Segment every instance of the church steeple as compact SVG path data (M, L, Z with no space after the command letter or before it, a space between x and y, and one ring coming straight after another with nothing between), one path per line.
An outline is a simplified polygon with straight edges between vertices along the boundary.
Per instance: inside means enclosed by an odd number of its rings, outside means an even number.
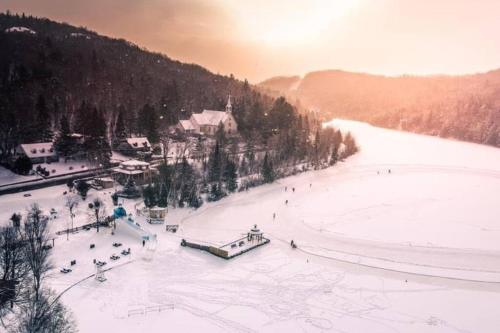
M227 112L225 113L231 114L232 112L231 96L229 93L228 100L225 111Z

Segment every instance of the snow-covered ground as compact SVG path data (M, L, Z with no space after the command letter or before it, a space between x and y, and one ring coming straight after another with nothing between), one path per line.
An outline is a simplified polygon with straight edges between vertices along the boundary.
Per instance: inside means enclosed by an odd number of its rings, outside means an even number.
M56 239L53 257L56 268L50 279L51 286L60 292L73 285L61 298L73 310L81 332L92 332L112 329L121 332L203 331L208 332L287 332L308 331L359 332L497 332L499 327L500 287L500 149L382 129L351 121L333 121L332 125L352 131L361 147L361 152L333 168L302 174L231 196L216 203L206 204L196 211L184 209L170 210L167 223L181 225L177 234L166 233L163 226L147 225L148 229L159 236L155 251L142 247L140 236L124 224L119 226L114 236L109 229L86 231ZM13 211L22 211L29 203L37 201L47 211L53 207L60 211L60 217L52 222L53 232L68 227L68 214L62 209L65 185L30 192L32 197L26 198L20 193L0 197L0 221L6 221ZM256 223L272 243L228 261L200 251L179 246L181 238L216 245L222 245L242 237ZM108 261L107 281L100 283L91 278L77 283L94 272L92 262L93 258ZM98 196L106 201L108 214L112 209L109 191L90 191L88 201ZM87 222L86 203L80 203L75 225ZM108 257L130 247L133 255L112 262ZM57 271L74 259L78 260L71 273L63 274ZM128 212L134 212L134 201L126 200L124 205ZM299 247L293 251L289 244L292 238ZM113 248L113 242L123 242L123 247ZM97 244L95 249L89 250L90 243Z

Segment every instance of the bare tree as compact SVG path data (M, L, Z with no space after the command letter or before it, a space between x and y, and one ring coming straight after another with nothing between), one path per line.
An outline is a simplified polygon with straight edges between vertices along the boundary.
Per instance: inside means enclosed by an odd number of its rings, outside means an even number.
M33 289L29 290L26 303L21 308L21 310L17 318L17 327L11 331L18 333L69 333L76 332L76 326L71 314L55 295L52 290L43 288L37 296Z
M13 332L26 333L73 332L75 326L69 313L50 289L44 288L43 283L47 274L52 268L49 258L50 253L47 248L49 237L47 224L48 218L43 215L38 205L34 203L28 212L21 234L23 245L24 256L29 272L28 282L23 290L24 301L20 304L18 313L16 319L17 326Z
M23 239L25 243L23 247L25 253L25 257L31 273L32 283L32 288L37 302L41 291L42 279L52 267L49 261L49 251L46 250L46 246L48 242L48 218L42 214L42 212L37 204L33 204L28 212L22 234Z
M14 309L14 305L20 303L22 299L19 292L20 287L23 283L27 275L28 271L22 248L23 245L18 229L12 226L9 226L0 228L0 325L6 328L6 324L3 319L7 314L12 313Z
M74 211L78 205L79 201L78 197L74 195L69 195L65 197L65 206L68 210L71 219L71 229L75 228L74 227L74 219L75 215ZM69 238L69 230L70 228L68 228L67 237L67 241Z

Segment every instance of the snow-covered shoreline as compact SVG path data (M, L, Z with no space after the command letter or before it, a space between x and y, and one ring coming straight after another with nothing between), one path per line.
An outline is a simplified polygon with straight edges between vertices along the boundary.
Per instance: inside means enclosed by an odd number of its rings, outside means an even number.
M49 284L59 292L93 272L92 259L107 260L110 266L131 262L106 272L107 281L103 283L90 279L77 284L63 295L62 300L73 310L81 333L112 329L129 332L197 331L263 332L330 331L363 332L452 332L461 331L496 332L500 322L496 309L500 303L500 282L500 264L500 227L496 218L500 212L497 200L500 187L500 149L377 128L357 122L333 121L337 128L352 131L361 148L360 152L334 168L304 173L232 195L217 202L206 204L197 210L181 209L169 210L166 223L180 224L177 234L165 232L164 226L148 226L149 230L158 234L158 245L153 255L143 248L138 236L124 228L118 228L114 236L105 228L98 234L93 230L58 238L52 255L56 268ZM179 247L180 239L202 240L208 244L223 245L249 230L256 223L270 240L270 244L228 261L195 250ZM20 193L0 197L1 221L6 221L14 211L21 211L31 202L37 202L46 210L56 206L61 215L52 222L54 231L66 228L68 217L63 208L62 194L67 188L63 185L31 192L29 200ZM102 198L110 212L112 205L109 191L91 191L86 202L79 205L76 224L86 221L86 204L95 197ZM111 245L115 240L132 249L132 255L111 263L109 255L120 252ZM73 272L63 275L57 271L74 259L78 260ZM127 200L123 205L132 213L135 201ZM293 239L300 249L291 249L289 242ZM89 250L89 243L97 244L95 249Z

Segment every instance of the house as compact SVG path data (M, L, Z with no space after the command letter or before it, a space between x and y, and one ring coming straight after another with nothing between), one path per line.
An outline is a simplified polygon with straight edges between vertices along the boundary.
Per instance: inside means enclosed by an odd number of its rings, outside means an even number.
M135 137L133 138L127 138L120 142L116 150L128 156L137 156L145 158L152 156L152 149L151 145L149 141L146 137Z
M130 160L121 162L119 166L113 169L115 178L120 184L124 185L127 181L132 180L138 185L148 183L151 179L152 173L156 173L156 169L152 169L150 166L150 163L142 161L136 160Z
M59 159L58 155L54 147L52 142L46 142L44 143L38 143L20 144L16 149L15 153L16 157L22 156L26 156L30 159L33 164L47 163L52 162L57 162Z
M204 112L192 114L188 120L180 120L177 128L182 132L190 134L214 135L221 123L226 134L232 135L237 134L238 127L232 112L231 96L229 95L225 111L203 110Z

